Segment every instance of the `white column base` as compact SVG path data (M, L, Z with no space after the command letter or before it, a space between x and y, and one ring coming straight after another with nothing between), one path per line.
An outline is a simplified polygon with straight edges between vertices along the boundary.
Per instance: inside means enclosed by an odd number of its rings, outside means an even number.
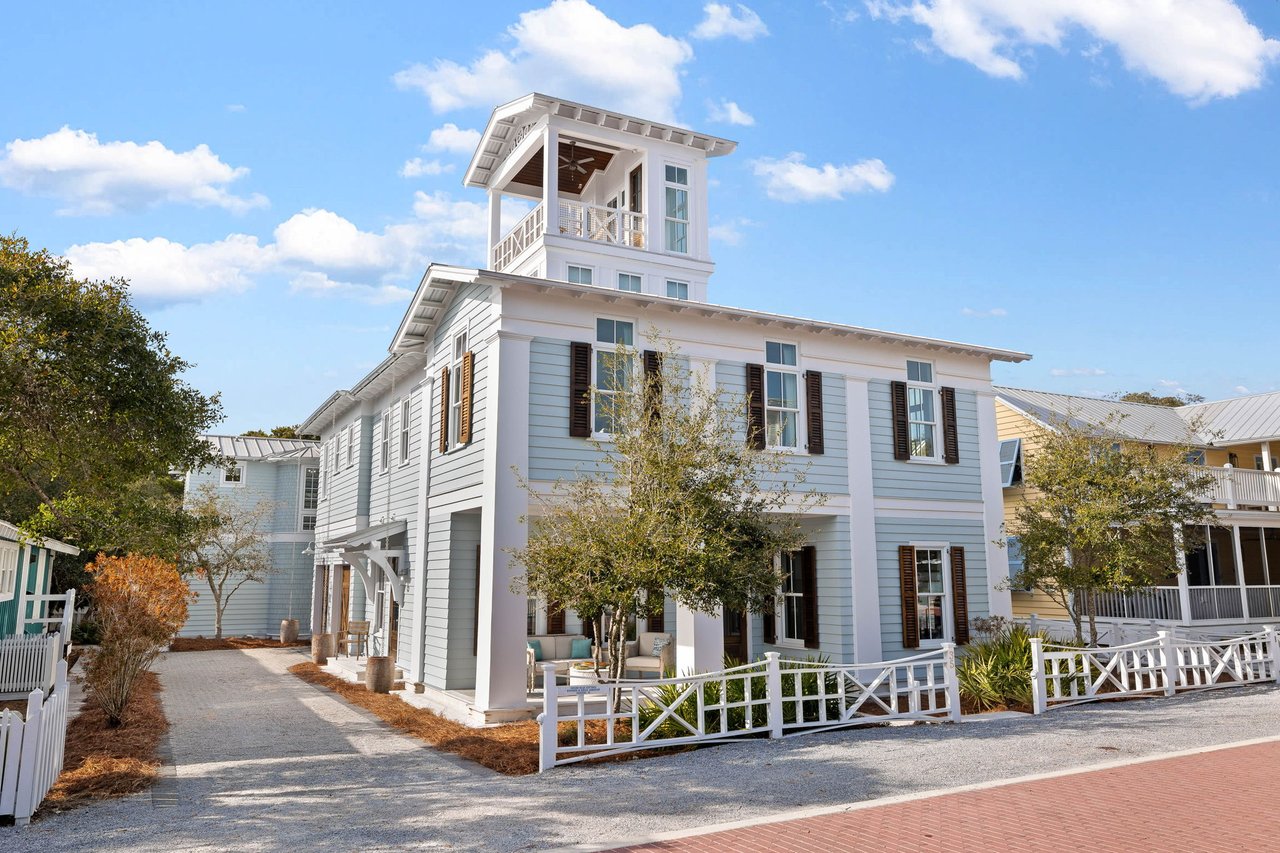
M676 613L676 671L678 675L689 673L717 671L723 668L724 648L723 626L719 609L714 616L693 611L677 604Z

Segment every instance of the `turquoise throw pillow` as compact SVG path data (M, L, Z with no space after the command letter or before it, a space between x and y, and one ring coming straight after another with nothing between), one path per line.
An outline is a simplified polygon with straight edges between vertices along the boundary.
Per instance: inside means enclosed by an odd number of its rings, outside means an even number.
M574 659L583 659L591 657L591 640L586 638L574 639L571 644L570 657Z
M544 657L540 640L529 640L527 643L528 647L534 651L535 661L542 661Z

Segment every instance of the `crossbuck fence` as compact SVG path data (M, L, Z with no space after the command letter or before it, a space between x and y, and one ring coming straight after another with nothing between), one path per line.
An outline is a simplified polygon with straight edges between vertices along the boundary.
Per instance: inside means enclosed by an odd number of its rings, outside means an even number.
M544 708L540 716L540 772L566 764L638 750L711 743L751 737L779 738L807 732L902 721L930 722L959 721L960 704L953 643L935 651L893 661L851 664L836 664L781 659L777 652L767 653L762 661L714 672L669 678L615 681L568 687L556 685L554 665L543 664Z
M42 690L32 690L28 698L25 716L10 710L0 711L0 816L13 816L18 826L27 824L60 773L63 765L68 708L67 665L65 660L58 660L53 690L46 699Z
M1203 690L1270 682L1280 684L1280 641L1274 628L1269 626L1259 632L1239 637L1215 637L1179 638L1167 630L1158 631L1156 637L1122 645L1083 648L1047 643L1039 637L1031 638L1033 713L1042 714L1050 708L1106 699L1147 696L1171 696L1180 691Z

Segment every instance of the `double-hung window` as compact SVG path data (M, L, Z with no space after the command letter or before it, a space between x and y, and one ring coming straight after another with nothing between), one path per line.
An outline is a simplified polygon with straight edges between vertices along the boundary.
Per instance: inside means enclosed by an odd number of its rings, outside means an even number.
M618 273L618 289L624 291L640 293L642 289L642 276L628 273Z
M457 447L460 443L462 414L464 402L463 364L468 345L468 333L464 331L457 334L454 339L449 390L450 399L449 424L449 447Z
M567 270L567 279L570 283L591 285L593 282L593 269L589 267L574 265L568 265Z
M320 479L320 469L316 467L306 467L304 471L304 476L302 502L301 529L305 531L311 531L316 528L316 524Z
M411 406L411 398L407 397L400 402L399 411L399 463L403 466L409 462L410 446Z
M347 467L352 467L355 463L355 424L348 425L346 439L346 463Z
M689 179L688 168L667 164L665 170L665 247L667 251L687 254L689 250L688 240L689 232Z
M766 442L769 447L794 449L798 447L799 423L799 375L797 369L797 345L788 343L766 342L765 400L766 418Z
M934 384L933 365L928 362L907 360L907 391L908 431L911 459L938 459L936 388Z
M243 484L244 474L244 467L237 462L233 462L223 469L222 481L222 485L230 487L238 487Z
M618 414L616 408L620 403L620 392L625 392L631 379L633 357L629 350L634 344L634 323L630 321L602 318L598 318L593 370L595 387L593 426L594 432L601 434L612 434ZM626 348L628 352L619 352L619 347Z
M671 298L689 300L689 286L688 282L672 280L666 280L666 295Z
M0 540L0 601L7 601L16 597L17 574L19 559L20 547L15 543Z
M379 447L379 470L384 473L389 470L391 441L390 435L391 431L391 409L389 408L383 412L381 419L381 433Z
M920 640L922 645L929 643L938 644L945 640L947 633L948 593L944 554L944 547L915 547L916 602Z
M803 644L807 635L805 597L811 591L804 588L804 574L802 566L802 554L798 550L780 554L780 566L783 582L780 613L782 626L781 639L784 644Z

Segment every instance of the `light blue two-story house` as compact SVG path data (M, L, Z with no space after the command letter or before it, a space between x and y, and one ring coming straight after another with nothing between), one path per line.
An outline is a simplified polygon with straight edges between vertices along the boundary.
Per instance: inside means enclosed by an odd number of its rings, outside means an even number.
M313 570L312 547L316 523L320 474L318 465L319 447L316 441L245 436L206 435L205 440L230 463L225 467L187 472L184 479L184 492L188 502L202 486L209 485L221 496L247 508L265 500L274 505L265 533L275 571L261 583L245 583L230 599L223 616L223 636L267 636L279 633L282 619L298 619L300 633L305 636L310 632L312 574ZM189 585L197 593L180 636L214 636L215 610L207 583L201 578L189 578Z
M525 541L529 502L512 469L525 473L534 488L546 488L594 457L589 439L600 425L590 391L603 358L621 343L644 349L647 330L657 328L701 375L754 401L741 415L772 448L791 454L828 501L804 520L808 546L777 558L786 582L775 613L702 616L673 606L638 618L675 635L677 669L716 669L726 652L745 661L775 650L796 658L819 654L837 662L876 661L966 639L972 617L1010 613L1006 556L999 546L1002 498L990 363L1025 361L1024 353L719 305L710 299L708 165L736 148L731 140L534 93L495 109L468 168L464 185L489 193L489 267L480 269L433 264L427 269L381 364L349 390L334 393L300 427L322 437L312 618L318 630L340 631L350 618L371 621L374 652L392 655L411 691L447 714L477 723L529 716L526 635L579 632L580 620L511 591L519 570L507 554ZM500 213L504 196L532 204L525 219L503 234ZM835 281L793 284L839 291Z

